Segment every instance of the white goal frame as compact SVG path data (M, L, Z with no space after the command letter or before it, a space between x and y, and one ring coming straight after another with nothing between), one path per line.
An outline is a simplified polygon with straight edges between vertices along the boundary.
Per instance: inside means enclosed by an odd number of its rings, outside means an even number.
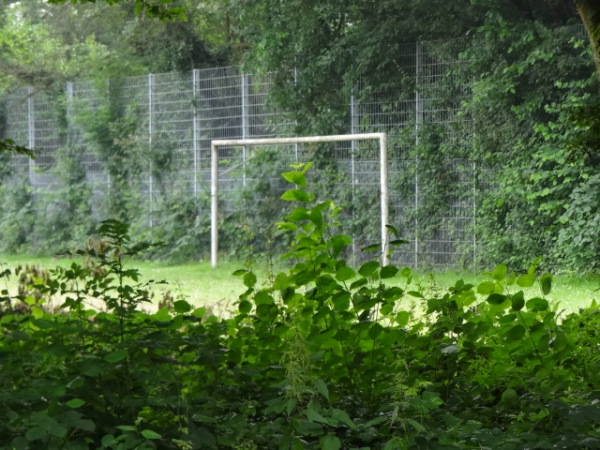
M388 263L388 250L389 246L387 228L389 217L389 205L387 154L387 133L364 133L360 134L317 136L282 138L211 140L211 267L216 267L218 263L218 153L219 147L239 147L269 145L333 142L340 142L366 140L375 140L379 141L380 165L380 196L381 218L381 261L384 266Z

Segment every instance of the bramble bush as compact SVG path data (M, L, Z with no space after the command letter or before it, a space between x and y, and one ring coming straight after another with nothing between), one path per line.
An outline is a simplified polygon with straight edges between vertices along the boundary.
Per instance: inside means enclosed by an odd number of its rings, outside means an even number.
M537 261L522 275L511 274L503 264L484 274L486 280L475 286L459 280L445 292L428 293L412 287L410 269L380 264L376 258L351 268L342 255L351 241L337 220L339 209L330 201L318 201L307 189L306 173L310 165L299 165L282 176L295 185L281 197L298 205L277 226L292 242L285 257L289 268L259 281L252 270L236 271L245 288L231 317L216 317L181 298L151 313L141 307L150 300L147 284L138 282L139 271L125 267L124 259L149 247L131 243L127 224L105 220L99 230L104 245L74 253L86 256L86 263L51 270L49 276L33 278L32 287L16 297L2 291L0 354L0 449L326 449L501 449L600 448L598 351L600 324L596 303L577 313L562 315L543 298L552 289L552 275L537 273ZM522 288L539 284L540 296L526 299ZM52 313L44 302L59 297L64 305ZM86 306L90 298L104 303L100 310ZM405 242L394 238L392 247ZM12 276L8 268L1 276Z

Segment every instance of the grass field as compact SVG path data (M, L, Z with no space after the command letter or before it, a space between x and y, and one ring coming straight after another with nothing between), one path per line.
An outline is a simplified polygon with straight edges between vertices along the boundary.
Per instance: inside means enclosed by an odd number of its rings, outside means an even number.
M239 295L245 290L241 279L232 275L235 270L245 268L243 263L226 262L213 269L208 262L178 264L144 261L126 261L126 267L139 269L143 281L152 280L166 280L168 284L157 285L154 291L157 302L168 290L173 297L184 297L193 304L211 306L218 312L231 309ZM600 275L574 276L557 274L554 278L552 293L546 297L554 304L559 303L559 309L570 311L589 305L592 299L600 299ZM418 287L424 288L427 292L442 292L460 279L475 285L487 279L484 275L446 270L433 272L415 272L408 290L414 290ZM47 258L8 255L0 257L0 269L9 268L14 269L17 265L32 264L47 268L52 268L58 265L67 266L71 264L71 260L63 258ZM258 263L254 268L260 280L266 280L267 269L265 264ZM405 287L407 280L398 276L387 281ZM536 286L525 290L529 297L542 295ZM14 291L17 282L13 280L5 286L0 286ZM514 285L514 291L521 289ZM6 283L3 279L0 283Z

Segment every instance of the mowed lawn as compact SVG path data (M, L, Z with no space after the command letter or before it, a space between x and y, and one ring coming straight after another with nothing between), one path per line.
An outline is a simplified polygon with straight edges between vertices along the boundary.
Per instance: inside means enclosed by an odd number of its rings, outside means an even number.
M241 278L232 275L235 270L247 268L243 262L228 262L220 263L218 268L212 268L209 262L193 262L181 264L171 264L160 262L125 260L126 268L137 268L142 276L141 281L155 280L160 281L164 280L168 284L157 284L153 289L153 303L158 303L166 294L174 298L185 298L194 305L210 307L216 312L234 309L237 298L245 289ZM600 275L592 274L581 276L563 274L554 276L552 291L546 298L560 310L573 311L589 305L593 299L600 300ZM400 286L408 291L424 290L427 295L441 295L458 280L462 279L466 282L476 285L481 282L492 279L482 274L447 270L434 272L424 271L413 271L411 281L399 276L385 281ZM8 255L0 256L0 271L6 268L14 269L19 265L36 265L49 269L58 266L69 266L73 261L67 258L48 258ZM258 275L260 287L268 282L268 272L266 264L256 263L253 269ZM14 276L11 280L0 279L0 288L15 292L16 282ZM539 287L535 286L524 290L527 297L542 296ZM418 305L419 299L407 296L406 307ZM522 289L515 285L509 288L512 293Z

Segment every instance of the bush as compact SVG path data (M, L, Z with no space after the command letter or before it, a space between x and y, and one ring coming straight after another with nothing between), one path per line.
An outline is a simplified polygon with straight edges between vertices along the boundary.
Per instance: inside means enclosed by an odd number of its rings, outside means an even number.
M296 185L282 196L299 204L277 226L293 240L286 257L291 267L260 282L251 270L236 271L246 287L231 318L217 318L181 299L150 314L138 308L149 300L147 285L138 283L138 271L124 267L123 258L149 247L130 243L127 226L117 221L105 221L100 228L104 244L95 249L75 252L89 257L90 263L52 271L51 276L34 287L42 293L41 300L26 294L12 299L3 291L0 394L0 448L103 449L203 448L268 449L447 449L598 448L598 376L596 356L600 324L596 306L561 318L544 297L552 288L552 275L538 275L536 265L518 277L501 265L485 275L486 280L475 287L460 280L445 293L428 294L410 288L410 270L384 265L373 259L353 269L342 256L351 239L339 231L338 208L330 201L317 202L306 188L306 165L283 176ZM59 293L65 304L58 313L45 310L44 299ZM539 284L541 296L526 299L521 288ZM89 297L103 301L106 311L101 312L85 307ZM404 284L387 284L398 275Z

